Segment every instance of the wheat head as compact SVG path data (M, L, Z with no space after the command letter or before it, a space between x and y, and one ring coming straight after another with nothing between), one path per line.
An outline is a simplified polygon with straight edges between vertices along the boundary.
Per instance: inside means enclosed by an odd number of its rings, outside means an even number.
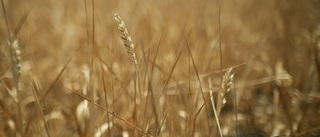
M230 91L230 86L232 85L234 76L234 73L230 73L232 72L232 68L230 69L223 75L223 79L221 85L221 91L219 91L217 99L217 114L219 117L221 110L224 106L227 101L225 97L225 94Z
M137 61L134 49L134 44L132 42L131 36L129 34L124 22L121 18L116 12L114 15L116 17L114 17L116 21L118 24L118 28L121 33L122 33L122 36L120 37L124 43L124 45L126 48L128 53L131 57L132 61L136 64L137 64Z
M20 75L20 71L21 63L20 65L21 57L21 52L19 48L18 40L13 40L13 42L10 42L9 40L8 44L11 49L11 53L12 67L13 67L12 70L15 76L13 77L16 77L18 79Z

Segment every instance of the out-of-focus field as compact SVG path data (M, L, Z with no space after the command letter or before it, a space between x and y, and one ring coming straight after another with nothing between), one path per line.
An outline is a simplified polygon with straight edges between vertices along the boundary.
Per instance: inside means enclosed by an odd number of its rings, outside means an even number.
M162 0L158 1L152 0L113 1L107 0L3 0L0 15L0 136L17 137L21 136L40 137L47 136L90 137L121 136L125 137L140 136L192 136L196 137L215 136L255 136L259 137L270 136L320 136L320 93L319 88L320 54L320 0L231 0L227 1L205 0ZM135 66L120 37L122 35L114 18L116 12L125 23L135 47L135 53L139 63ZM20 76L13 76L11 68L15 66L11 50L8 30L19 44L20 58Z

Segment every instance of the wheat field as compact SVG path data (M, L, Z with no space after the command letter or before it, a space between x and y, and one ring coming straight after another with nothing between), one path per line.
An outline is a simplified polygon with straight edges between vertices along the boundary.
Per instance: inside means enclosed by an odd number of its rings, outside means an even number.
M244 0L240 1L232 0L174 0L153 1L149 0L121 0L117 1L107 0L1 0L0 21L0 136L13 137L119 137L150 136L173 137L261 137L300 136L313 137L320 136L320 54L320 0Z

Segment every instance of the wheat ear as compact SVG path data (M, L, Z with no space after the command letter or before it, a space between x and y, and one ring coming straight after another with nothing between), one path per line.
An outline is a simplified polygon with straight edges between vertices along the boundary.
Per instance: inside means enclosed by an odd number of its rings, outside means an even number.
M8 44L10 48L12 63L12 71L15 78L19 79L20 75L20 71L21 63L20 65L21 57L21 52L19 48L19 45L17 40L13 40L13 42L10 42L9 40Z
M225 97L225 94L230 91L230 87L232 84L233 83L234 73L230 73L232 72L232 68L228 70L223 76L222 84L221 85L221 89L218 94L217 101L217 114L219 117L221 110L226 102L227 101Z
M118 28L119 30L122 34L122 36L120 37L124 43L124 45L126 48L128 53L131 57L132 61L136 64L137 64L137 60L135 54L134 48L134 44L132 43L131 36L129 34L124 22L121 18L116 12L114 15L116 17L114 17L116 21L118 24Z

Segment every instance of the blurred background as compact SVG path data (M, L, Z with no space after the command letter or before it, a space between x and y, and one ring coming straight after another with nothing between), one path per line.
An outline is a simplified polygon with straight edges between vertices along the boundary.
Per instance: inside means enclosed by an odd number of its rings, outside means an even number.
M147 0L118 1L104 0L45 0L3 0L0 13L0 132L1 136L68 136L72 137L97 136L197 136L313 136L320 136L319 54L320 48L320 1L316 0L259 0L226 1L208 0L165 0L161 1ZM18 42L21 60L20 74L17 91L12 74L8 28ZM120 38L122 35L114 18L115 12L123 19L133 42L138 63L138 72ZM136 126L136 128L96 106L99 105ZM77 93L86 97L77 96ZM22 112L18 113L19 106Z

